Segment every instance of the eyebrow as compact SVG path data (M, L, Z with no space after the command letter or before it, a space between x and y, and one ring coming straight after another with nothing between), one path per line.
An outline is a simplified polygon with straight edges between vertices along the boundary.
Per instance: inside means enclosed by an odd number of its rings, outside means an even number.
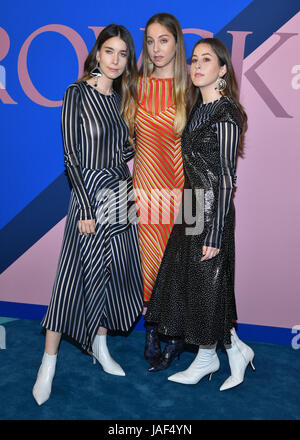
M114 51L115 49L109 46L105 46L103 47ZM119 51L121 52L127 52L127 49L123 49L121 50Z
M161 34L163 35L159 35L158 38L164 37L168 37L171 35L169 34ZM153 38L153 37L149 35L149 36L146 37L148 38Z
M201 56L208 56L206 55L213 56L209 53L205 53L200 55ZM197 55L195 54L193 54L192 57L197 57Z

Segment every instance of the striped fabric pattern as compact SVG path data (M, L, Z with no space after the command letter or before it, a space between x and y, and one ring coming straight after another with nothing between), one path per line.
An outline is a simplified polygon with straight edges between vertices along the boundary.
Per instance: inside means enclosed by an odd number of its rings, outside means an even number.
M66 164L72 184L71 196L61 252L51 300L45 316L41 324L47 329L67 334L73 338L87 351L92 352L92 343L100 325L114 331L128 331L142 312L143 300L143 288L137 224L132 221L137 218L130 204L135 207L134 199L130 202L133 186L131 174L125 161L132 153L127 145L128 129L119 113L120 95L105 96L85 84L71 86L66 93L62 111L62 121L64 136L64 149L68 158ZM87 212L89 208L95 220L95 235L80 235L78 229L79 211ZM83 200L88 200L88 205L81 204ZM128 211L132 214L132 219L127 216Z
M64 97L62 109L62 130L64 145L65 164L80 208L80 219L84 220L93 218L93 211L82 177L81 168L99 169L118 166L122 161L126 161L133 157L134 151L128 141L128 132L124 119L120 118L119 111L121 103L121 98L115 91L111 96L101 94L85 81L68 86Z
M173 127L175 115L175 109L173 93L173 79L139 78L139 101L136 124L136 139L137 149L134 164L133 179L136 196L136 201L139 214L139 234L144 284L144 301L150 300L152 290L166 245L179 209L184 182L184 178L180 144L180 136L175 135Z

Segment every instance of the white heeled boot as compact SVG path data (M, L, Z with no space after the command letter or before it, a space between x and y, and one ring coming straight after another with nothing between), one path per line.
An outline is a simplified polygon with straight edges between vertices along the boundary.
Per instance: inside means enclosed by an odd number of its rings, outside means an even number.
M199 382L204 376L210 374L209 380L211 380L212 374L218 370L220 366L220 363L216 351L216 347L209 349L200 348L196 357L189 367L185 370L177 373L169 377L168 376L168 380L184 384L195 384Z
M33 396L38 404L41 405L49 399L51 392L52 387L52 383L55 373L56 366L57 354L53 355L50 355L44 352L41 365L39 369L36 381L32 391Z
M249 363L250 363L253 370L256 370L253 364L254 352L249 346L239 339L236 333L234 327L231 331L231 348L226 349L227 354L228 356L231 373L231 376L228 378L226 380L220 388L220 391L226 390L236 386L243 382L246 369Z
M93 342L92 346L93 356L93 361L95 365L97 359L104 371L110 374L122 376L125 376L125 372L119 364L113 360L108 350L106 340L106 335L96 335Z

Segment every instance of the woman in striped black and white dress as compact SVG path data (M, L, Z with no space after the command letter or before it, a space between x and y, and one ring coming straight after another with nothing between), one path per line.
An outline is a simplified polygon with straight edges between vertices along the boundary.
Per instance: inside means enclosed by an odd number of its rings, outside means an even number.
M123 368L110 357L106 342L107 330L128 332L142 311L143 303L143 288L134 198L131 174L126 163L135 154L132 145L137 98L137 72L135 52L132 38L126 27L110 24L100 34L84 65L84 75L80 80L68 87L64 97L62 111L62 128L64 144L65 162L72 189L70 202L56 278L50 303L41 325L47 329L44 355L33 390L34 399L41 405L49 398L55 370L58 347L62 333L70 336L97 360L107 373L124 376ZM118 87L122 93L122 99L117 91Z
M238 150L247 125L247 116L238 99L238 90L232 63L226 46L217 38L201 39L194 47L190 72L192 83L188 96L188 101L190 109L188 121L181 138L185 183L183 199L183 222L176 221L170 236L144 320L158 324L158 331L168 336L184 338L185 343L198 345L199 349L196 358L188 368L169 377L170 381L186 384L196 384L201 378L218 370L220 365L216 350L217 343L225 344L232 374L219 389L225 390L238 385L243 381L247 365L253 361L254 351L239 339L234 329L234 323L237 319L234 286L235 253L234 230L235 211L232 198L235 179ZM157 372L167 367L163 361L150 369ZM196 223L191 228L191 219Z

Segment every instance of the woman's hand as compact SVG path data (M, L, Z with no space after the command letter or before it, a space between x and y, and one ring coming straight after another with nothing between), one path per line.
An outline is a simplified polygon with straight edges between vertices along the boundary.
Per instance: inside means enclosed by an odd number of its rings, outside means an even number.
M203 246L202 250L203 256L200 261L204 261L212 258L218 255L220 251L220 249L215 248L207 246Z
M79 233L84 235L86 236L89 234L95 234L95 220L93 219L89 220L80 220L78 221L78 225Z

